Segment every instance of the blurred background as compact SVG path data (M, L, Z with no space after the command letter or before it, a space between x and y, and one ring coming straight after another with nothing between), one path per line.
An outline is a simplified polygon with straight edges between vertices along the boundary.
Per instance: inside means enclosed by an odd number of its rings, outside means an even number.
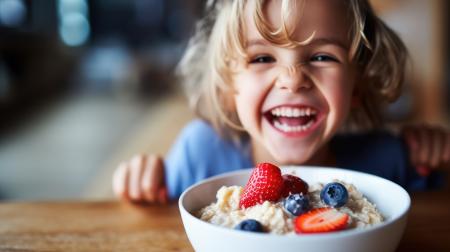
M165 154L181 128L193 117L180 90L173 77L173 71L193 31L195 21L202 13L204 0L8 0L0 0L0 200L30 200L93 199L111 197L111 175L117 164L140 152ZM448 32L450 25L448 16L449 6L446 0L372 0L374 7L384 20L403 38L411 53L413 65L404 94L387 112L386 116L393 124L412 123L433 123L449 127L450 90Z

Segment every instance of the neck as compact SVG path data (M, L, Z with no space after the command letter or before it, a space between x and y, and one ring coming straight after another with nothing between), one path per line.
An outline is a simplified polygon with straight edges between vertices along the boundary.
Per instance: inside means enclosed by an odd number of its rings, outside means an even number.
M303 164L305 165L326 166L336 166L336 158L334 154L331 150L328 143L316 151L316 152L308 161Z
M279 165L301 165L324 166L336 166L336 158L334 154L330 149L329 144L327 144L318 149L312 157L306 161L302 163L294 164L295 163L285 164L281 163L274 158L265 148L255 148L254 144L257 144L252 141L252 153L253 163L256 164L264 162L268 162L273 163Z

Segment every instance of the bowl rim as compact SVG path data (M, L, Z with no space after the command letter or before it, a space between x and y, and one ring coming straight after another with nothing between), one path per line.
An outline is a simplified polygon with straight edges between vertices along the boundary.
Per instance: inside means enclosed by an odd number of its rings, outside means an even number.
M323 239L327 237L331 237L335 238L352 236L366 233L375 232L380 229L382 229L398 221L407 216L411 207L411 199L407 191L401 186L394 182L376 175L358 171L335 167L313 166L309 166L303 165L299 166L293 165L288 166L280 166L281 170L294 168L311 169L332 170L342 172L348 172L383 180L383 181L394 185L405 197L407 205L401 210L396 218L391 218L380 223L369 227L348 229L337 232L323 233L316 233L297 235L287 235L266 233L246 232L239 231L234 229L217 225L201 220L185 209L183 202L186 195L194 188L202 184L203 184L226 177L248 173L254 168L247 168L216 175L200 181L190 186L184 190L179 199L178 202L180 213L183 219L183 214L189 218L193 219L193 221L203 227L231 234L237 234L252 237L257 237L279 239L306 239L310 240L319 239Z

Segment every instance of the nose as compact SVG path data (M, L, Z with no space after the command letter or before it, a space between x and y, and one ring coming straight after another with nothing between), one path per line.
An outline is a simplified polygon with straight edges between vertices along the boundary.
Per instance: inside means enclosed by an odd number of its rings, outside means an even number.
M286 90L292 93L298 92L300 88L301 89L310 89L312 86L311 80L307 78L307 77L302 69L302 64L291 66L281 66L279 74L276 80L276 84L275 84L278 88Z

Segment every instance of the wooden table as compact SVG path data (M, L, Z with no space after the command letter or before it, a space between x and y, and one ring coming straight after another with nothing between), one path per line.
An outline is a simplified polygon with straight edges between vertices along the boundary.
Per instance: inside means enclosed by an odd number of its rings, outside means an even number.
M0 203L0 251L193 251L184 231L178 209L176 204L161 206L152 205L139 207L124 203L111 201L107 202L23 202ZM399 247L398 251L450 251L450 203L449 190L426 192L413 194L413 201L408 223L404 236Z

